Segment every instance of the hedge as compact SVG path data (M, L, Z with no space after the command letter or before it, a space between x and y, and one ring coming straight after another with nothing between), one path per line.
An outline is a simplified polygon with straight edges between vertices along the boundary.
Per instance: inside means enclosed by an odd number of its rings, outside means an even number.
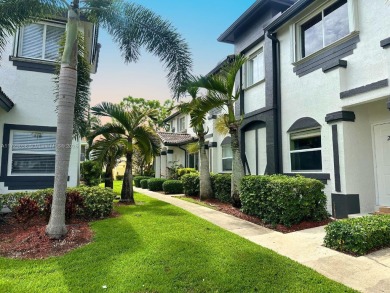
M190 174L186 174L181 177L181 180L183 184L183 190L185 195L190 196L198 196L199 194L199 186L200 182L199 178L199 174L193 173L188 173Z
M70 188L67 189L67 195L77 193L83 198L83 205L78 211L78 215L89 219L106 217L111 214L113 207L113 201L116 195L111 189L106 189L98 187L94 187L80 186L82 187ZM33 192L19 192L0 195L0 202L8 206L14 213L19 204L19 199L24 198L28 198L34 200L37 204L41 213L44 213L47 201L53 194L53 189L44 189Z
M276 224L282 224L286 226L290 226L305 221L320 221L325 219L329 216L326 210L326 196L323 191L325 185L318 180L305 178L301 176L294 177L282 175L273 175L269 176L248 176L244 177L241 183L241 195L242 211L247 214L257 216L267 223Z
M163 184L162 186L163 190L166 194L182 194L183 192L183 183L179 180L166 180Z
M181 178L181 177L187 174L193 174L191 173L198 174L199 174L197 170L194 168L178 168L176 171L177 176L180 180Z
M231 174L215 174L211 175L211 180L213 193L215 198L223 202L230 203L232 203L231 196Z
M381 248L390 247L390 215L375 215L371 216L356 218L339 220L331 223L325 228L326 234L324 241L325 246L339 251L349 253L355 255L360 256Z
M85 185L90 186L95 186L99 185L101 178L100 180L101 174L101 166L98 162L94 161L86 161L80 164L80 171L81 177L85 184Z
M140 182L140 187L144 189L148 189L148 181L151 179L142 179Z
M163 191L163 183L168 180L167 179L161 178L151 178L153 179L149 179L147 183L149 191Z
M146 176L135 176L134 178L133 176L134 185L137 187L141 187L140 182L141 180L145 179L149 179L152 177Z

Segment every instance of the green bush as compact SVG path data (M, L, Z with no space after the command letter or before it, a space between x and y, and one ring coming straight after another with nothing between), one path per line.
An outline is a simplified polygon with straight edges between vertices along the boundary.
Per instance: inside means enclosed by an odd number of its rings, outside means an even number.
M140 181L144 179L149 179L152 177L144 176L135 176L133 177L134 185L137 187L141 187Z
M183 190L185 195L190 196L198 196L199 194L199 183L200 185L199 175L195 173L189 173L191 174L186 174L181 177L181 180L183 184Z
M116 195L111 189L105 189L97 187L80 186L82 187L70 188L67 189L67 198L71 194L77 193L83 198L83 206L78 209L77 214L88 219L105 217L111 214L113 207L113 201ZM48 200L53 194L53 189L45 189L32 192L19 192L2 195L0 195L0 202L2 202L9 207L11 211L15 212L19 202L19 199L24 198L28 198L35 201L37 204L41 213L44 213Z
M180 178L184 175L193 173L198 174L198 171L194 168L179 168L177 169L176 170L176 174L178 179L182 179Z
M360 256L381 248L390 247L390 215L376 215L374 216L367 216L359 218L347 219L336 221L331 223L325 228L326 234L324 241L325 246L336 250L349 253Z
M81 178L87 186L96 186L100 183L101 171L101 166L98 162L92 161L86 161L82 163L81 162L80 170L81 174Z
M223 202L231 203L232 202L231 197L231 174L215 174L211 175L211 180L213 193L215 198Z
M124 176L125 175L116 175L116 180L123 180Z
M329 216L326 210L326 196L323 191L325 185L318 180L305 178L301 176L292 177L281 175L273 175L269 176L248 176L244 177L241 183L241 195L242 211L247 214L257 216L267 223L276 224L282 224L286 226L290 226L305 221L320 221L325 219Z
M140 182L140 187L144 189L148 189L148 180L150 179L142 179Z
M162 188L163 186L163 191L167 194L179 194L183 193L183 183L179 180L167 180L163 183Z
M167 179L161 178L151 178L153 179L149 179L147 182L148 187L147 188L151 191L163 191L163 183L168 180Z

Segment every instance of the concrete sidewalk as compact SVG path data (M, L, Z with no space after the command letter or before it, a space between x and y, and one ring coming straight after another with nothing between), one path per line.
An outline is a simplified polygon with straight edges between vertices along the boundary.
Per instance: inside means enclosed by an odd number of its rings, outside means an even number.
M237 218L218 211L166 195L139 188L134 188L136 191L151 197L171 204L179 207L222 228L287 257L311 268L331 279L363 292L390 292L390 249L386 249L360 257L352 257L327 248L322 245L325 232L323 227L319 227L291 233L287 234L283 234L246 221Z

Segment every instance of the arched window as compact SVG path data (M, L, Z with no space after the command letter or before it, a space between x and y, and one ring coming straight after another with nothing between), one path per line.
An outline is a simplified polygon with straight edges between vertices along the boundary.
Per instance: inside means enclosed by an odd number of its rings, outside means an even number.
M231 141L231 137L229 136L230 137L225 137L221 144L222 152L222 171L224 172L228 172L232 171L232 156Z

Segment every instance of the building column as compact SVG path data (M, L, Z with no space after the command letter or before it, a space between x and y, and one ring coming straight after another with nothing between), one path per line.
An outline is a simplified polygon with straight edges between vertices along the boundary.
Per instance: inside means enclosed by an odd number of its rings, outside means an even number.
M161 162L160 167L161 165L160 177L162 178L166 178L167 172L167 155L166 151L161 151L160 156L161 154Z
M161 156L159 155L155 157L155 178L161 178Z

